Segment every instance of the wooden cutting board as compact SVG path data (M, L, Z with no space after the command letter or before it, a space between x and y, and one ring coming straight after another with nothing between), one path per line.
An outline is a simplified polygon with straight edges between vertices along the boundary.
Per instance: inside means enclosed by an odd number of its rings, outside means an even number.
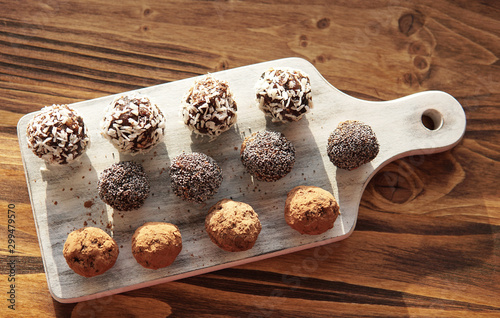
M395 100L382 102L363 101L344 94L327 82L311 63L299 58L287 58L214 73L217 78L228 81L238 105L238 124L214 141L194 137L182 121L180 115L180 100L196 78L192 78L133 91L149 97L164 113L167 119L166 139L148 154L133 156L120 154L99 132L99 125L105 108L117 95L72 104L81 114L89 130L91 146L81 160L69 166L48 166L28 149L26 141L26 125L35 113L25 115L18 123L18 135L35 222L49 288L54 298L62 303L82 301L200 274L346 239L354 231L361 197L367 182L382 166L400 157L440 152L451 148L459 142L465 132L466 120L462 107L451 95L437 91L423 92ZM313 91L314 108L301 121L287 124L278 124L266 119L255 103L254 85L262 73L269 68L283 66L298 68L309 74ZM259 215L262 225L262 230L253 250L235 253L225 252L213 244L204 230L204 221L208 208L223 197L251 204ZM292 172L284 178L274 183L255 181L245 171L240 161L239 150L245 136L264 129L282 132L295 145L297 158ZM202 205L182 201L171 192L168 170L171 158L183 152L203 152L213 157L222 168L224 180L217 195ZM311 236L302 235L290 228L284 220L284 205L287 192L297 185L315 185L332 192L339 202L341 213L333 228L321 235ZM84 278L74 273L65 262L62 251L67 235L73 230L85 226L96 226L104 229L114 237L120 247L120 254L114 267L103 275L91 278ZM151 180L151 195L141 209L127 212L114 211L98 199L97 184L99 174L111 164L123 160L132 160L142 163ZM329 161L326 150L328 136L343 120L361 120L372 127L380 142L380 152L372 162L352 171L339 170ZM149 221L164 221L176 224L180 229L183 239L183 250L171 266L157 270L148 270L137 264L131 253L131 238L136 228ZM425 127L422 121L423 114L433 120L435 128L431 130Z

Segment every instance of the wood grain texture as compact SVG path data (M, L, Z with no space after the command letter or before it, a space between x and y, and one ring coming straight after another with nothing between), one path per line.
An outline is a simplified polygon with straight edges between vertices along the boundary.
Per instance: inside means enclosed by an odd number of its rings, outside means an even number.
M0 305L1 316L76 316L87 308L98 317L129 313L132 317L149 306L149 315L170 316L310 317L355 316L406 317L500 317L498 286L500 206L498 195L500 116L500 77L498 57L500 53L500 8L496 1L355 1L289 1L285 4L273 1L123 1L45 1L1 1L0 26L0 172L0 200L3 212L13 202L21 219L17 222L18 306L16 312L7 311L5 302ZM47 289L14 125L25 114L54 103L71 103L239 66L291 56L299 56L311 61L330 83L352 96L370 100L388 100L427 90L442 90L454 96L464 106L467 118L465 138L457 147L441 154L411 157L391 163L375 176L365 190L355 231L347 240L326 246L329 250L313 249L196 277L152 287L75 305L63 305L53 301ZM0 221L1 259L0 286L7 289L6 211Z

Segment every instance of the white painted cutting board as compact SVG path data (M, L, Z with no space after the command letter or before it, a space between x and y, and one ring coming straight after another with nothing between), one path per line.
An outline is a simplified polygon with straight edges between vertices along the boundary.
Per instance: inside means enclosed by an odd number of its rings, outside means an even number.
M180 100L196 78L192 78L138 90L157 104L167 117L166 139L149 154L134 156L120 155L112 145L99 134L99 125L104 109L115 96L110 96L72 104L80 113L88 127L92 145L80 161L65 167L49 167L28 149L26 141L26 125L34 114L25 115L18 123L18 134L38 237L49 287L54 298L61 302L73 302L86 300L195 275L338 241L347 238L353 230L357 219L359 203L364 189L371 177L385 164L403 156L434 153L450 149L458 143L465 132L466 120L462 107L451 95L437 91L424 92L387 102L369 102L353 98L341 92L328 83L310 63L300 58L289 58L213 73L215 77L228 81L238 104L238 123L213 142L194 137L180 119ZM283 124L270 123L255 104L254 85L262 73L269 68L281 66L298 68L309 74L313 91L314 109L298 122ZM204 220L209 207L222 198L230 198L251 204L259 215L262 225L262 230L253 250L236 253L225 252L213 244L204 230ZM240 162L239 151L242 140L251 133L265 128L283 132L295 145L297 159L292 172L284 178L274 183L253 181ZM171 192L168 171L171 159L184 151L203 152L213 157L221 166L224 179L218 194L204 205L184 202ZM315 185L332 192L339 202L341 214L332 229L318 236L301 235L289 227L284 220L284 205L287 192L297 185ZM100 227L110 232L121 248L117 262L113 268L101 276L86 279L74 273L66 264L62 251L67 235L72 231L85 225ZM142 163L151 180L151 195L140 210L125 212L113 211L98 199L97 184L99 174L110 165L121 160L134 160ZM326 150L328 136L340 122L348 119L363 121L372 127L380 142L380 152L373 161L353 171L337 170L329 161ZM180 229L183 240L183 250L171 266L156 271L143 268L137 264L131 253L131 238L136 228L148 221L166 221L176 224ZM424 127L421 118L425 112L436 120L438 129L430 130Z

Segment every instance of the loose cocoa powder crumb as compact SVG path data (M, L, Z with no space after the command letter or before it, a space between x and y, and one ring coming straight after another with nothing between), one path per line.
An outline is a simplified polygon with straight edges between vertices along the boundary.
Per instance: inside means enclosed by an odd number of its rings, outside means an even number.
M84 203L84 207L86 208L90 208L94 205L94 201L93 200L89 200L85 202Z

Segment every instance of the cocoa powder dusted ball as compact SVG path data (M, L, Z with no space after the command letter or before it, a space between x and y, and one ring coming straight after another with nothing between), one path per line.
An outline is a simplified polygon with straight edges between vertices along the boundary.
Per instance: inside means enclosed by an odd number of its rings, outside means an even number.
M256 97L258 106L266 115L271 117L273 122L288 122L300 120L313 106L310 80L307 74L300 70L288 68L272 68L263 73L256 85Z
M119 249L117 244L106 232L101 229L93 227L77 229L69 234L63 248L63 254L69 267L76 273L85 277L93 277L104 273L114 266L119 254Z
M325 190L314 186L297 186L288 193L285 205L285 220L290 227L302 234L315 235L321 234L332 228L339 214L339 206L332 194Z
M71 108L67 105L53 105L44 108L30 120L27 126L27 142L28 146L33 152L37 156L41 158L50 164L60 164L62 165L70 163L84 154L89 143L89 138L87 134L87 130L82 118L77 111Z
M222 170L214 159L202 153L193 152L195 153L183 153L175 157L172 161L170 168L171 185L174 193L182 199L186 201L201 203L214 196L217 192L222 182Z
M261 224L257 214L249 204L248 204L227 199L223 199L210 208L205 220L205 228L212 242L225 251L236 252L248 250L253 247L261 230Z
M115 209L121 211L127 211L140 208L148 197L150 192L150 188L149 179L141 164L128 161L113 164L108 168L104 170L100 176L98 183L98 192L101 200Z
M228 82L217 79L210 75L208 75L196 81L182 100L182 112L183 120L190 130L199 135L204 135L213 138L228 130L237 120L237 105L229 88Z
M355 169L373 160L377 155L379 151L379 144L375 134L370 126L359 121L351 120L339 123L337 128L333 131L328 140L327 151L330 161L339 168L349 170Z
M122 96L115 99L108 107L101 125L101 134L112 143L120 152L134 154L145 153L162 141L164 136L165 124L165 119L161 110L146 97L132 96Z
M259 180L270 182L279 180L288 174L293 168L295 161L295 149L292 143L282 134L278 132L266 131L257 132L245 138L241 146L240 156L241 160L247 171Z
M182 238L178 227L170 223L160 222L147 222L136 230L132 238L132 253L137 262L142 266L149 269L157 269L169 266L173 263L182 249Z

